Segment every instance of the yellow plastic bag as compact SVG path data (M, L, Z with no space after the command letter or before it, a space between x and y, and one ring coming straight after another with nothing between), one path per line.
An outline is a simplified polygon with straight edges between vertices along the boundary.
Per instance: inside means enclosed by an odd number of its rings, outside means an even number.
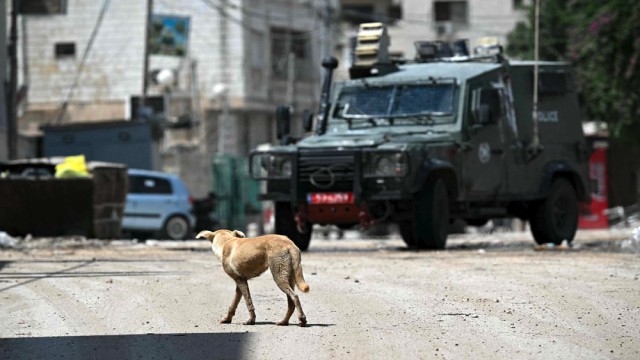
M65 157L63 163L56 165L56 169L55 178L89 177L86 165L85 156L82 155L73 156Z

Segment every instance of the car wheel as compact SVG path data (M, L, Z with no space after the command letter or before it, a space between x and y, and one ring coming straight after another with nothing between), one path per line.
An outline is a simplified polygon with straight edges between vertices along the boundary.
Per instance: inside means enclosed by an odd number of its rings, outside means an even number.
M185 239L190 236L191 230L188 221L182 216L177 215L169 218L165 223L163 231L163 235L167 238L173 240L181 240Z
M413 210L409 221L399 224L401 236L407 245L411 246L415 246L421 249L441 249L445 248L449 230L449 201L446 187L441 179L432 179L426 184L422 190L417 193L413 205Z
M534 207L530 222L531 231L537 244L551 243L556 244L561 244L563 240L572 241L575 235L578 224L579 209L577 196L573 187L569 181L565 179L559 179L553 182L551 191L548 197Z
M292 209L289 203L283 202L279 202L275 204L275 232L281 235L285 235L291 239L300 250L305 251L308 249L310 243L312 232L312 224L307 222L305 232L301 233L298 231L297 226Z

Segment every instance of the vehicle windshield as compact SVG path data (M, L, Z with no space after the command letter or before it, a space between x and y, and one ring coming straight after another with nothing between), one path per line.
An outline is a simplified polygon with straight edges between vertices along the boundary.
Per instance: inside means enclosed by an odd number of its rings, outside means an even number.
M372 125L429 124L453 122L454 102L456 90L455 82L449 81L444 83L438 83L400 84L377 86L363 82L364 86L355 86L343 88L339 96L334 113L334 117L348 121L350 125L355 120L365 120Z

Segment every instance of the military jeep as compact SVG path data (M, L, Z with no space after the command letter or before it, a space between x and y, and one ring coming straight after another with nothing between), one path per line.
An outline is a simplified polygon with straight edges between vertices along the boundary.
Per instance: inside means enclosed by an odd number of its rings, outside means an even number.
M582 131L578 99L569 66L558 62L508 61L499 50L483 55L469 55L465 43L427 42L416 44L417 55L414 60L391 61L384 53L384 28L373 50L365 38L361 49L356 48L356 60L350 70L351 79L331 86L331 75L338 62L332 58L322 61L326 71L319 113L316 118L314 134L293 143L287 133L287 109L279 111L279 136L287 140L281 145L251 152L250 173L254 179L267 181L262 199L273 201L275 208L275 232L287 235L303 250L309 247L313 224L332 224L342 228L379 223L396 223L407 246L422 249L441 249L445 247L450 225L454 219L463 219L469 224L479 226L494 218L515 217L529 221L535 242L556 244L574 239L578 223L579 201L589 201L587 174L588 149ZM532 99L536 77L538 100ZM307 117L305 128L310 131L312 121Z

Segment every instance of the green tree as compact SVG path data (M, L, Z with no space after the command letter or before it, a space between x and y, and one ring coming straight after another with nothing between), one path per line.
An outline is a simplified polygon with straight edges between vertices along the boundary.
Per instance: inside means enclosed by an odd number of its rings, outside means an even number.
M578 88L582 95L584 107L589 120L597 120L606 122L613 137L624 141L639 143L640 136L640 2L628 0L611 0L604 2L585 0L541 0L540 17L540 60L563 60L571 62L576 72ZM533 9L529 9L528 22L519 23L508 36L507 53L514 57L533 59Z

